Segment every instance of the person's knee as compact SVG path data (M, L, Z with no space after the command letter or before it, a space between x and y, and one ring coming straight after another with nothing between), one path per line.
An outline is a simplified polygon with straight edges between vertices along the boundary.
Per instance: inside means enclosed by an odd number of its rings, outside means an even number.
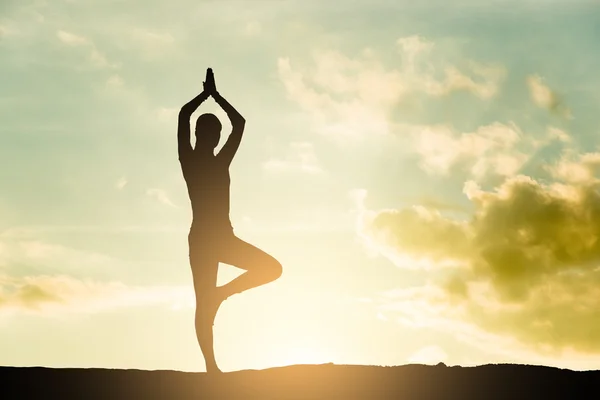
M280 262L273 258L269 263L268 271L270 279L271 280L275 280L281 277L283 270L283 268Z

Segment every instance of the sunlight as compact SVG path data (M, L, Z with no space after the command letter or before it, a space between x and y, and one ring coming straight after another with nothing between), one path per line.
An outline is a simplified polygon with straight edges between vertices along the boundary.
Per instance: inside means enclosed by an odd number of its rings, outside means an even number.
M278 366L283 366L299 364L322 364L331 362L332 360L331 354L321 349L312 348L307 346L300 346L296 347L292 347L273 358L272 362L270 364L275 367Z
M421 348L406 360L410 363L433 365L440 362L444 362L448 357L445 351L440 347L436 345L432 345Z

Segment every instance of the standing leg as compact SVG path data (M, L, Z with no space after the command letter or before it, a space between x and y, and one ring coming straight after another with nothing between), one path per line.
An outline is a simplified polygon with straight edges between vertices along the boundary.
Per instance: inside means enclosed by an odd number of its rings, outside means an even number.
M208 246L190 240L190 262L192 270L196 300L195 323L196 334L200 348L204 356L207 372L221 372L217 365L214 354L213 335L213 325L217 310L220 304L216 289L218 266L218 261L215 257L211 257L210 252L206 251Z
M226 246L220 254L219 261L246 270L246 272L219 288L221 298L225 299L234 294L239 293L252 288L260 286L278 279L282 273L282 265L275 258L258 248L232 235Z

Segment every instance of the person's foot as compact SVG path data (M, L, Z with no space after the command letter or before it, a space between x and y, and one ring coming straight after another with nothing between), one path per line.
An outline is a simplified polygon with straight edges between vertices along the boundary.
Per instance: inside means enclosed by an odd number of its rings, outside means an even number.
M222 374L222 372L216 364L215 362L214 364L210 364L206 366L207 373L213 375Z

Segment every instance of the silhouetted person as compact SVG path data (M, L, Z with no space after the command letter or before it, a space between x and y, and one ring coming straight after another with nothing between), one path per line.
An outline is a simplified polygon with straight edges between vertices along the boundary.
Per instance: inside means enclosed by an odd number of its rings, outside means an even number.
M196 299L195 327L199 344L205 360L207 372L220 372L214 356L213 343L213 329L214 319L221 303L230 296L275 280L282 275L282 266L276 259L254 246L236 237L229 218L230 198L230 181L229 166L240 144L245 124L244 118L217 92L212 69L208 68L203 92L181 108L178 123L178 148L179 158L191 202L193 218L188 238L190 263L192 270ZM190 143L190 116L211 95L227 114L231 122L233 129L221 151L215 156L214 151L220 140L221 123L214 114L204 113L197 120L195 128L196 143L193 149ZM219 262L225 263L246 270L243 274L223 286L217 287L217 274Z

